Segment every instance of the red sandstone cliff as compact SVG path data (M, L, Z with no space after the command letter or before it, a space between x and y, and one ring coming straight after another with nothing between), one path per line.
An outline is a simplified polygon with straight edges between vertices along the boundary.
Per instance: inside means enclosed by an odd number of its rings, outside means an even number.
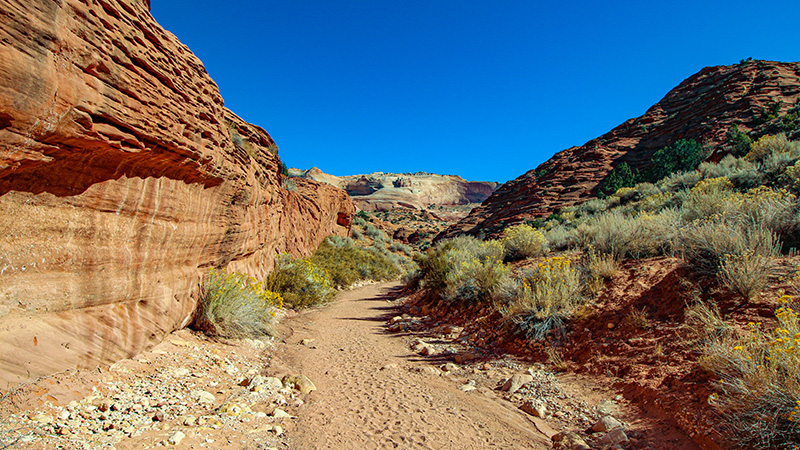
M537 168L501 186L480 207L476 208L464 219L441 234L438 239L465 233L495 235L505 227L529 219L547 216L567 206L585 201L595 196L595 189L616 164L626 162L633 167L641 167L649 161L655 151L680 139L692 139L717 149L731 124L737 124L742 131L748 131L758 126L756 120L762 110L772 103L783 101L781 110L784 114L800 96L800 63L784 63L764 61L756 61L732 66L707 67L681 83L642 116L627 121L604 135L581 146L561 151Z
M149 0L0 0L0 387L69 367L88 366L130 356L157 342L167 333L188 323L196 304L201 276L209 267L228 267L260 277L272 267L275 251L310 253L327 234L346 234L355 208L344 191L327 185L303 180L292 193L281 187L280 165L271 136L225 109L217 87L198 60L176 37L160 27L149 13Z

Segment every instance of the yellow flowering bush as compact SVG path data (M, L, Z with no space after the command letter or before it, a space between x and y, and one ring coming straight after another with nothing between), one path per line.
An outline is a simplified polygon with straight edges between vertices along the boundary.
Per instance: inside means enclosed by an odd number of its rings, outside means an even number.
M291 255L284 253L276 257L276 268L267 278L265 283L268 288L281 294L286 304L293 308L301 308L319 305L331 300L336 292L331 278L327 271L314 265L310 259L294 259Z
M283 300L280 294L266 289L254 278L241 273L233 272L227 273L211 269L206 277L195 320L195 326L209 334L232 338L255 337L274 334L277 322L276 313L283 305Z
M580 271L574 267L570 259L557 256L545 259L539 263L535 269L523 273L518 284L516 299L504 308L504 314L514 320L523 332L533 339L543 339L553 330L563 333L563 322L574 308L582 304L584 300L582 293L583 285Z
M507 228L503 234L502 243L504 250L504 257L506 261L511 261L524 259L543 255L548 252L547 241L542 232L526 224L521 224Z
M749 322L743 335L725 339L713 339L706 343L703 363L706 368L714 371L720 378L715 384L719 392L709 400L718 407L730 432L729 436L744 448L792 448L787 445L800 442L800 358L800 324L796 304L789 294L780 299L781 305L775 312L777 323L774 329L767 330L761 322Z

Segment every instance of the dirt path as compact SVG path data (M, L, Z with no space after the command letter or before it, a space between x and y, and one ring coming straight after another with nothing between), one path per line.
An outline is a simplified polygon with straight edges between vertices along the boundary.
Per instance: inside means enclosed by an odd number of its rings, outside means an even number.
M461 391L457 382L437 375L438 370L410 350L403 340L387 333L385 323L396 311L388 294L400 284L388 283L369 286L342 293L332 305L315 311L302 314L285 322L287 344L281 359L313 380L318 390L312 393L298 413L299 418L288 431L292 439L289 446L298 450L323 448L354 449L411 448L418 449L550 448L550 440L537 430L532 418L509 403L498 400L495 394L485 390Z

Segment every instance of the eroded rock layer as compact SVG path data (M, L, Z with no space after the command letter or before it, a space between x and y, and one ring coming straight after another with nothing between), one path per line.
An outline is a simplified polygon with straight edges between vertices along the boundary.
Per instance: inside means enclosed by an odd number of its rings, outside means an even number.
M738 124L741 131L749 131L759 126L758 117L778 102L780 112L785 113L794 106L800 94L800 63L786 63L763 61L754 61L730 66L708 67L684 81L643 115L625 122L604 135L581 146L561 151L535 169L501 186L479 207L475 209L464 219L441 234L439 239L465 233L475 235L495 235L507 226L537 217L545 217L563 208L596 197L595 189L614 167L624 161L634 168L645 166L656 151L681 139L693 139L720 151L727 131L732 124Z
M0 0L0 289L0 390L31 377L71 367L85 367L134 355L190 321L198 296L202 274L210 267L227 267L259 277L271 269L276 250L308 255L328 234L346 234L355 208L345 192L325 184L303 181L291 192L282 187L281 164L271 137L262 129L246 123L225 108L218 89L199 60L173 35L162 29L150 14L148 0Z
M467 181L459 176L451 175L441 175L421 172L400 174L379 172L365 175L337 176L326 174L317 168L306 170L290 169L291 176L324 182L346 190L358 207L365 211L385 211L402 208L423 210L431 206L455 206L482 202L492 194L498 183L478 181Z

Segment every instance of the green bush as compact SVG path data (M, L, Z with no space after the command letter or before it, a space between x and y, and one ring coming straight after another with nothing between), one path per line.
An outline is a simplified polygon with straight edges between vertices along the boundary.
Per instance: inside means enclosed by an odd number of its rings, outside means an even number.
M382 281L397 278L400 273L399 267L384 254L361 248L355 245L351 239L335 236L331 236L325 239L310 259L311 263L316 267L327 273L331 280L334 287L339 288L347 288L357 281L364 280Z
M421 286L429 290L445 301L462 303L466 304L491 302L510 276L510 270L502 261L504 251L502 245L496 241L483 241L467 236L463 236L441 242L423 254L416 257L421 276Z
M257 337L265 335L274 335L277 323L276 313L283 305L283 300L278 293L267 290L253 278L241 273L228 273L212 270L206 276L194 322L196 328L212 335L231 338Z
M287 305L293 308L301 308L314 306L326 303L333 298L336 292L331 278L328 273L314 265L310 259L294 259L291 255L283 253L275 259L276 268L267 278L265 284L270 290L280 293Z
M602 195L609 195L617 192L620 188L627 187L633 187L636 183L639 177L637 172L632 170L626 162L623 162L612 169L612 170L600 183L598 192Z
M708 155L708 151L695 141L682 139L669 146L663 148L655 152L651 159L650 165L646 173L645 177L648 181L655 182L674 173L694 170Z
M734 156L744 156L750 151L752 140L749 135L740 131L737 125L731 125L726 134L725 148Z
M543 255L548 252L547 241L542 232L528 225L521 224L507 228L503 233L503 237L501 241L504 251L504 257L505 261L515 261Z

